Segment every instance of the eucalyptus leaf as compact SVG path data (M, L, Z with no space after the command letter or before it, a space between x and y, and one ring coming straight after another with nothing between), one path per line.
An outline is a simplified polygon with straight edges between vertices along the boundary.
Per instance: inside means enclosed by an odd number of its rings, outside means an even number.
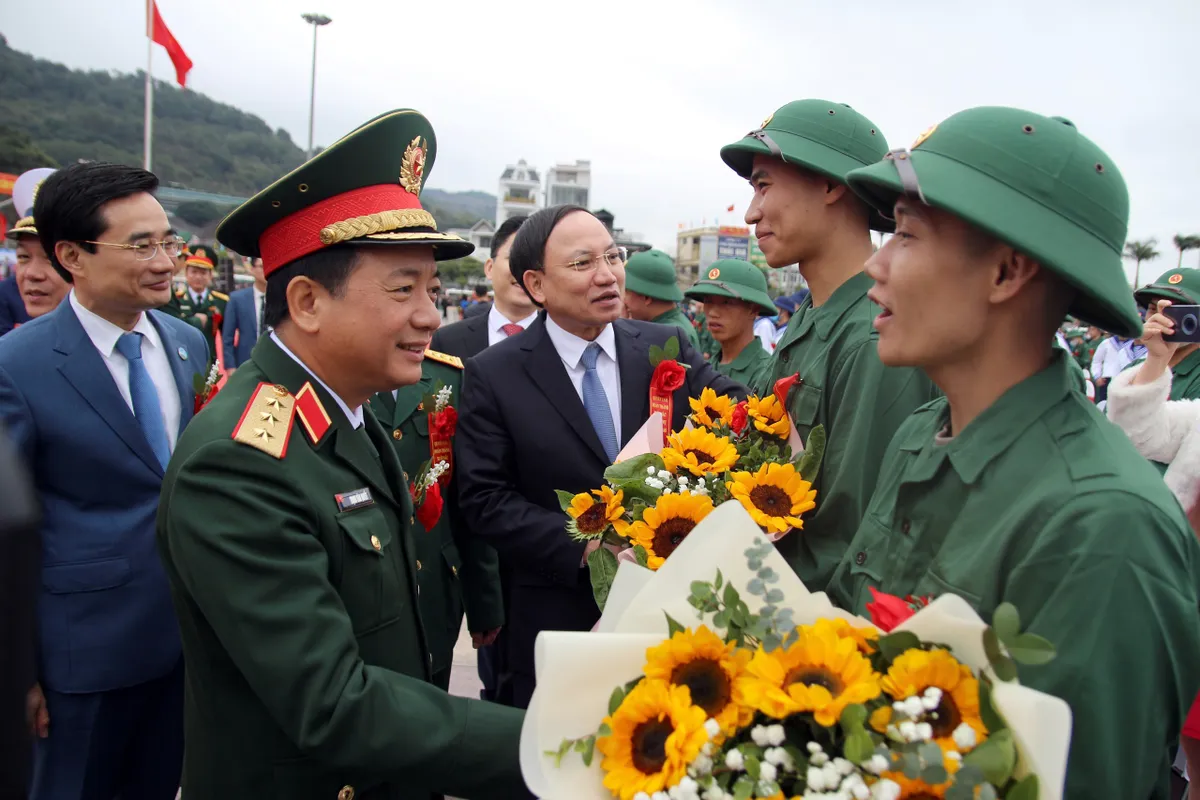
M732 606L736 604L740 598L736 587L731 583L725 585L722 598L725 605L728 606Z
M964 757L963 763L978 767L982 772L984 779L991 784L1002 786L1008 782L1015 767L1017 754L1012 731L1006 728L992 735Z
M818 425L810 430L808 440L805 444L804 453L797 459L796 468L802 479L812 483L819 472L826 446L826 432L823 425Z
M992 621L992 626L1001 642L1010 647L1020 632L1020 617L1016 606L1011 603L1006 602L1000 604L995 610Z
M609 725L602 723L598 729L596 735L599 737L607 737L612 735L612 731Z
M600 547L587 556L587 561L594 598L599 609L603 611L610 590L618 568L618 562L616 557L607 547Z
M718 569L715 577L714 586L716 590L721 590L724 580L723 576L720 570Z
M881 654L889 661L893 661L908 650L919 647L920 641L916 635L910 632L902 631L883 636L878 641L878 646Z
M983 631L983 641L985 652L998 679L1009 682L1016 678L1017 672L1015 664L1011 658L1003 651L997 634L994 628L988 627Z
M905 776L911 780L915 780L919 778L921 771L921 765L920 760L916 753L910 752L905 752L902 757L901 770Z
M749 594L757 596L765 595L767 590L763 581L757 578L754 578L747 582L746 590Z
M921 780L930 785L938 785L945 782L949 779L949 775L943 764L932 764L925 767L921 774Z
M1046 639L1038 635L1029 633L1022 633L1010 642L1005 643L1012 659L1021 664L1034 665L1040 665L1048 663L1056 658L1056 650L1054 645Z
M582 758L584 765L590 767L594 756L596 740L596 736L592 735L585 739L585 747L582 752Z
M766 594L764 598L768 603L781 603L784 599L784 594L782 590L778 589L770 589Z
M941 765L943 761L943 756L941 748L936 742L928 742L920 745L917 751L920 758L927 766L932 765Z
M998 795L995 787L988 783L980 785L977 795L977 800L998 800Z
M555 490L555 493L559 501L561 509L565 514L570 507L571 507L572 501L575 495L569 492L561 490Z
M610 716L616 713L624 699L626 692L624 687L618 686L613 691L610 696L608 707L608 715Z
M990 681L986 680L979 680L979 701L981 718L988 731L994 733L1007 728L1007 723L996 707L994 703Z

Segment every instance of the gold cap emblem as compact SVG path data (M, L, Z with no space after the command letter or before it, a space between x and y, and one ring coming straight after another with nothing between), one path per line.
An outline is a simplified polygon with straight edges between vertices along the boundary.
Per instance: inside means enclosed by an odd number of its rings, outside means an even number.
M766 118L765 118L760 127L760 129L764 129L771 123L773 119L774 113L772 113Z
M719 277L720 273L719 268L714 268L709 271L707 276L709 280L714 280Z
M909 150L914 150L928 139L936 130L938 126L935 124L927 129L922 133L918 137Z
M400 182L406 191L419 196L422 186L426 156L426 142L419 136L413 139L406 149L402 159Z
M1182 282L1183 278L1181 274L1177 273L1172 275L1168 279L1168 283L1174 285Z

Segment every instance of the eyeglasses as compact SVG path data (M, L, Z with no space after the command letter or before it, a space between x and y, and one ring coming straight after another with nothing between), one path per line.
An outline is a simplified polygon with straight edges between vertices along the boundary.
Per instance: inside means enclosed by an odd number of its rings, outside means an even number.
M627 247L617 247L604 253L575 260L562 265L576 272L590 272L597 268L602 260L610 267L615 267L626 263L628 256Z
M172 239L168 240L144 242L133 244L116 243L84 240L84 243L106 246L120 249L133 251L136 260L145 261L153 259L159 249L170 259L178 258L182 253L186 243L183 239Z

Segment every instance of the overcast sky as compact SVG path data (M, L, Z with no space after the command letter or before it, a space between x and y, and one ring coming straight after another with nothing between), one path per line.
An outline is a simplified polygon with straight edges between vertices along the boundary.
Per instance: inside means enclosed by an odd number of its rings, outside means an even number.
M593 206L611 209L618 224L673 253L678 223L741 222L751 189L720 161L718 149L759 125L774 109L795 98L818 97L850 104L878 123L893 146L909 145L924 129L957 111L976 105L1004 104L1069 118L1113 157L1125 176L1133 202L1129 238L1158 237L1162 258L1143 269L1143 282L1174 265L1173 233L1200 233L1200 103L1197 99L1200 4L1197 0L1006 0L986 4L961 0L742 0L610 0L603 4L573 2L400 2L379 0L158 0L162 16L195 63L188 87L285 127L302 148L307 140L312 29L299 18L305 10L334 17L319 33L316 143L327 144L367 119L390 108L414 107L429 117L438 135L438 156L428 185L451 190L481 189L495 194L503 166L523 158L543 171L554 162L593 161ZM140 0L94 3L77 0L42 0L0 17L0 30L14 48L75 67L132 71L146 66L145 7ZM153 73L160 79L174 77L167 54L156 47ZM1200 251L1189 251L1184 262L1197 267Z

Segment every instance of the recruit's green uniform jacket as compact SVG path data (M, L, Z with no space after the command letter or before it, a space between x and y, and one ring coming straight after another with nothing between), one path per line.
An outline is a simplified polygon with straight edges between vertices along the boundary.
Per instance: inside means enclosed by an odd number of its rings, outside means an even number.
M1068 700L1074 716L1066 796L1069 800L1167 798L1167 756L1200 684L1199 545L1174 497L1120 430L1074 389L1065 354L1056 352L1049 367L1011 389L948 443L934 442L950 421L947 402L940 398L908 418L889 447L868 512L829 588L834 601L846 608L863 613L871 587L899 596L959 594L988 621L1000 602L1017 605L1024 628L1055 643L1059 656L1047 665L1020 667L1021 683Z
M710 359L711 365L721 374L729 377L747 387L759 386L766 377L772 362L772 355L764 350L759 339L755 336L745 347L734 360L726 364L721 363L720 353Z
M366 408L364 426L355 430L328 391L269 337L261 338L251 356L181 436L164 480L156 533L180 624L186 670L184 794L191 800L266 798L333 800L349 786L358 800L418 798L437 791L465 798L510 796L523 787L517 761L522 712L447 694L429 683L432 662L418 611L418 579L411 531L413 507L390 434Z
M458 507L456 473L452 467L443 512L433 530L426 530L418 520L413 523L420 610L432 662L433 683L448 688L455 644L459 635L465 611L471 632L486 632L503 626L504 616L497 555L494 549L476 537L470 536ZM429 428L429 409L421 408L423 397L433 393L439 383L452 389L450 404L456 407L460 396L462 363L458 358L429 351L426 355L420 383L398 389L394 400L391 393L380 393L371 401L372 409L389 433L409 483L415 480L421 467L431 459Z
M700 344L699 337L696 330L691 321L678 307L674 307L670 310L651 321L657 324L672 325L676 326L682 329L683 333L694 347L699 348Z
M215 325L214 312L224 317L229 295L209 289L205 293L198 305L194 302L189 289L183 289L182 294L176 293L180 318L198 328L204 335L215 358L215 337L219 330ZM194 316L201 313L206 314L206 320L202 323Z
M822 306L814 308L808 296L789 322L786 333L777 345L767 379L756 387L760 395L770 393L776 380L796 374L800 377L788 395L788 410L802 440L807 441L812 427L824 424L827 440L823 464L812 486L817 490L816 509L805 518L803 529L781 539L777 546L810 591L823 591L860 523L875 485L882 457L897 428L916 409L938 395L936 388L920 370L884 367L877 356L877 335L871 323L881 310L865 296L873 281L861 272L839 287Z

